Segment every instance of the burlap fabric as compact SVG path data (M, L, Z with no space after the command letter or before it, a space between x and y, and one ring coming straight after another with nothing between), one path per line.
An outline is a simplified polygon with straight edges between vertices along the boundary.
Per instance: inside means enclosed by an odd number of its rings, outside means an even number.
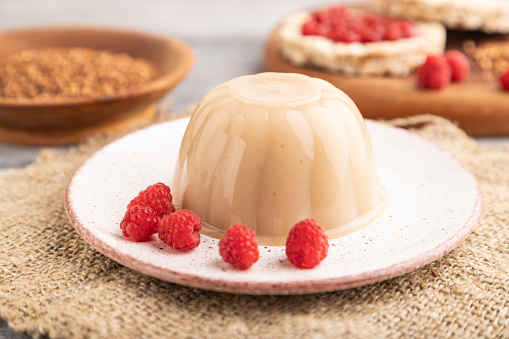
M45 334L53 338L138 338L173 337L206 338L240 337L288 338L303 337L321 338L416 337L440 338L509 337L509 147L481 146L452 124L440 118L427 116L388 122L411 129L453 153L470 167L480 181L484 195L485 209L481 222L471 235L451 253L427 266L406 275L364 287L328 293L294 296L253 296L211 292L181 286L148 277L118 264L94 250L76 233L68 221L63 202L66 185L74 169L90 154L116 136L98 137L69 150L44 150L34 164L0 175L0 314L15 331L24 331L37 337Z

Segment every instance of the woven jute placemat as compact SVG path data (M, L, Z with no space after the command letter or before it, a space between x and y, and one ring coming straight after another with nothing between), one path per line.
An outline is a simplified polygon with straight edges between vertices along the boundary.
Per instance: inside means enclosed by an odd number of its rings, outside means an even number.
M500 338L509 336L509 147L481 146L448 121L432 116L419 116L387 122L411 130L454 154L470 168L480 181L484 197L484 214L479 224L470 236L454 250L442 258L409 274L363 287L327 293L291 296L253 296L211 292L177 285L146 276L116 263L90 247L73 229L64 210L64 191L73 172L85 158L118 136L96 137L69 150L45 149L34 163L22 169L0 174L0 314L15 331L26 332L37 337L44 335L54 338L135 338L176 337L202 338L245 337L284 338L307 337L317 338L420 337L443 338L447 337L468 338L479 337Z

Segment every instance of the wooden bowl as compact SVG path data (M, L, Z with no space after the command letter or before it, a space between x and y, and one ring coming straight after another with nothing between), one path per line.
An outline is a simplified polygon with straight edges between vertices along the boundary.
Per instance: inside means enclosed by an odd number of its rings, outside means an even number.
M0 33L0 58L25 50L47 47L80 47L128 54L132 57L142 58L155 64L161 71L160 77L137 88L116 93L112 95L84 98L55 99L43 102L19 101L15 99L0 98L0 140L30 144L39 144L31 141L29 135L40 136L35 139L47 144L55 144L53 136L64 135L61 143L70 143L79 141L87 135L83 130L92 131L101 126L114 126L119 122L128 120L144 112L179 83L191 68L194 60L194 54L188 45L178 40L149 34L123 30L99 28L58 27L29 29ZM1 135L10 135L15 140L5 140ZM45 140L45 136L49 136L49 140Z

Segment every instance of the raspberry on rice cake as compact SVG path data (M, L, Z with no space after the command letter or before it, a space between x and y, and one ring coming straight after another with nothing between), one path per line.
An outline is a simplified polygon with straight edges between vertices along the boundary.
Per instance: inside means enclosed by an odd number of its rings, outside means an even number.
M331 72L337 72L354 76L379 76L383 75L400 76L408 75L423 63L429 54L442 54L445 48L446 32L442 24L438 23L422 23L409 20L391 17L377 12L341 6L326 9L313 12L303 11L291 14L283 22L278 32L278 45L282 56L293 64L299 66L312 66L324 69Z

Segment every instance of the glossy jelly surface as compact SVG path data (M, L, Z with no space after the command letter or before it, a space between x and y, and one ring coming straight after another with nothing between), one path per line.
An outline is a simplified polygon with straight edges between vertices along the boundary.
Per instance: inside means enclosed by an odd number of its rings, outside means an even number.
M337 237L351 233L371 223L385 210L386 202L385 192L379 179L369 136L362 117L354 103L348 96L326 81L297 74L277 73L262 73L233 79L214 88L201 100L191 118L182 142L172 188L175 203L182 208L191 210L199 215L204 223L203 234L220 238L229 226L240 223L254 229L259 245L284 245L290 228L296 223L307 218L314 218L323 226L329 237Z

